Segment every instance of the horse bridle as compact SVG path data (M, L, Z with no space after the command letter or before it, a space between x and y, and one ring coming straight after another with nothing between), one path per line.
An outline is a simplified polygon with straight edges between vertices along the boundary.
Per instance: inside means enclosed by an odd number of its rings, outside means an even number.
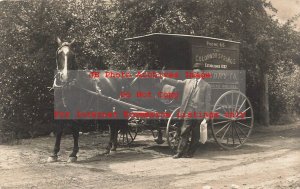
M58 77L60 80L62 76L60 75L62 75L61 71L58 71L58 59L57 61L58 55L63 47L69 47L69 49L72 43L65 42L61 44L58 48L56 52L56 60L57 72L54 77L54 80L52 88L50 90L54 89L55 88L63 88L65 86L70 84L71 83L75 83L73 82L77 79L73 79L72 81L65 82L61 85L58 85L57 82ZM75 55L76 57L76 54Z

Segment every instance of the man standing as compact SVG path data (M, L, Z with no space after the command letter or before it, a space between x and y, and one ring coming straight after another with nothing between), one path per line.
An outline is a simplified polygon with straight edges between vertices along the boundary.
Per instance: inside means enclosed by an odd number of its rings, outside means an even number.
M211 89L210 85L201 78L197 79L174 80L169 78L163 77L161 82L167 84L183 89L181 106L180 107L180 114L191 112L210 112ZM184 117L182 127L181 125L180 140L176 155L173 156L173 158L180 158L183 156L188 157L192 157L196 150L199 142L200 136L200 129L199 125L202 120ZM199 63L195 63L193 67L193 72L196 73L196 72L200 73L201 72ZM188 142L190 133L191 131L191 142L188 147ZM209 118L205 118L207 122Z

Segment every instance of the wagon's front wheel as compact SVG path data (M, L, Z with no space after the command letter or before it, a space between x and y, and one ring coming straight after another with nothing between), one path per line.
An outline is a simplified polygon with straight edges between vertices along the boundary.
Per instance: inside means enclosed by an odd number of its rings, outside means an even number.
M129 127L119 130L118 135L118 144L121 146L126 146L131 144L135 139L137 135L138 131L138 130L137 126L127 126Z
M177 117L177 113L179 112L180 108L181 107L177 107L172 113L169 119L168 119L166 131L166 136L169 147L174 151L176 151L177 148L179 143L180 137L180 126L181 122L180 121Z
M213 136L218 145L225 149L236 149L242 146L246 141L249 137L252 131L253 127L254 118L252 106L249 100L242 92L236 90L226 91L223 95L221 95L214 105L213 112L218 113L219 117L212 119L212 130Z

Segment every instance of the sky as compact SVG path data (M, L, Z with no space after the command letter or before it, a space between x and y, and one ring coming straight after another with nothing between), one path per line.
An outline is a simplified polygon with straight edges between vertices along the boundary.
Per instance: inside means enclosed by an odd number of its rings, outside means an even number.
M273 7L277 9L278 11L275 15L279 20L282 23L298 14L300 14L300 0L268 0L272 2ZM300 31L300 17L296 22L296 26L297 26L296 30Z

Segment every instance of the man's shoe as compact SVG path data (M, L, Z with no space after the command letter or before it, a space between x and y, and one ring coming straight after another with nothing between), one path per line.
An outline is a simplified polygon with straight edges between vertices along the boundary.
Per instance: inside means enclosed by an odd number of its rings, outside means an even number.
M180 153L178 153L174 155L173 158L173 159L177 159L182 157L182 154Z

